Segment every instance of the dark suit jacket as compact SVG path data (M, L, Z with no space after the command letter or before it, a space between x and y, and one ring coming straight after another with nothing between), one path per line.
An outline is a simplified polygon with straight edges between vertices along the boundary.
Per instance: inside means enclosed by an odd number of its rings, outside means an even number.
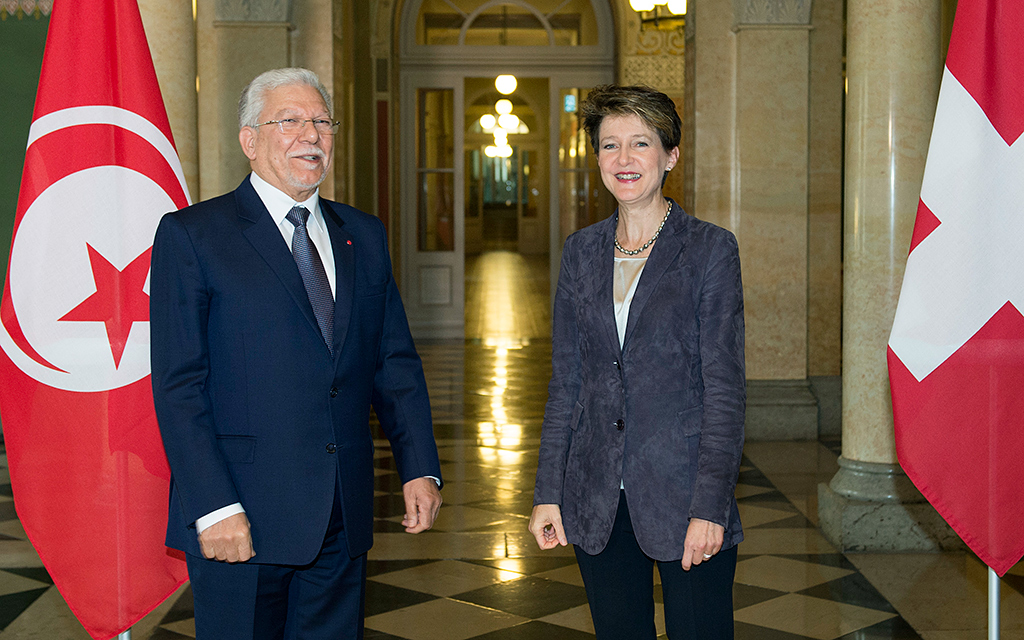
M324 343L295 260L247 177L235 191L163 217L153 246L151 285L152 377L156 411L172 473L167 545L199 556L194 520L228 504L241 502L250 522L257 563L300 565L311 562L320 549L330 517L339 467L344 523L350 555L364 554L372 545L373 445L368 423L371 402L392 445L402 482L426 475L441 477L425 382L393 276L383 225L378 219L342 204L320 199L336 263L335 352L333 359Z
M631 303L624 343L620 350L613 309L614 216L572 234L565 243L554 305L552 373L542 435L534 504L559 504L568 540L590 554L601 552L609 538L623 481L636 538L646 555L661 561L680 560L690 517L702 518L725 526L724 549L743 539L734 493L742 450L745 402L744 329L740 265L736 240L731 232L691 217L673 202L673 210L651 252Z

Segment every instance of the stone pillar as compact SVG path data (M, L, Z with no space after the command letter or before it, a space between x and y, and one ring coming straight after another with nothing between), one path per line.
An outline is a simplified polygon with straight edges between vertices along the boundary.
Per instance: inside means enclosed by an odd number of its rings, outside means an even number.
M842 551L927 550L956 547L959 540L913 486L897 464L886 362L886 347L896 307L917 208L942 68L940 37L941 0L862 0L847 4L847 52L845 252L844 269L842 454L839 471L828 485L819 485L819 522L826 537Z
M293 3L291 21L295 28L290 32L291 54L290 65L309 69L316 73L332 97L335 120L340 120L344 110L348 108L339 97L333 81L334 74L333 65L333 0L306 0ZM334 176L336 172L331 171L320 186L320 195L329 199L334 199L336 195ZM345 139L340 135L335 141L335 155L334 162L338 163L345 152Z
M196 72L196 32L191 2L166 2L162 0L139 0L139 8L175 144L192 200L198 201L199 185Z
M202 115L199 124L200 199L208 199L234 189L249 171L249 163L238 145L237 101L242 89L258 74L270 69L289 66L291 58L289 33L293 26L290 20L291 9L289 0L197 0L197 24L196 28L199 86L199 111Z

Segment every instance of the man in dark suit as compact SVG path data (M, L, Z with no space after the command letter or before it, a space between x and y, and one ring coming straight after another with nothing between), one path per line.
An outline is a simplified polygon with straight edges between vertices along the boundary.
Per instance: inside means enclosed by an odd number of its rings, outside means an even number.
M371 404L391 444L404 487L406 532L429 530L440 506L440 472L424 378L392 273L384 229L378 218L318 197L318 187L330 168L335 130L329 94L312 71L281 68L258 76L244 91L239 104L240 142L253 171L233 192L165 216L158 227L152 254L151 295L152 366L155 406L172 474L167 545L185 552L194 596L197 634L199 639L361 638L367 552L372 545L373 445L368 423Z

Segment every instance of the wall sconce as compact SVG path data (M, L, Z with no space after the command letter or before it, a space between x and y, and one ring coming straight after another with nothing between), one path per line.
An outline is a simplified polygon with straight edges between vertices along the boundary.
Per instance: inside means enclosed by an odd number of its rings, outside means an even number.
M630 6L637 13L641 23L641 30L649 26L659 30L668 30L681 29L685 26L686 0L630 0Z

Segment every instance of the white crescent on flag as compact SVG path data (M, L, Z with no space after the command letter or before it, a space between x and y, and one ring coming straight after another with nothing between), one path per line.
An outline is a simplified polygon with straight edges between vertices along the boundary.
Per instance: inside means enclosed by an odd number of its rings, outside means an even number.
M0 397L6 450L17 513L27 535L68 606L92 638L107 639L125 631L175 591L188 577L182 555L165 547L170 474L154 412L150 375L148 278L153 237L161 215L189 204L184 177L174 147L136 0L77 0L57 3L51 16L20 192L6 284L0 304Z

